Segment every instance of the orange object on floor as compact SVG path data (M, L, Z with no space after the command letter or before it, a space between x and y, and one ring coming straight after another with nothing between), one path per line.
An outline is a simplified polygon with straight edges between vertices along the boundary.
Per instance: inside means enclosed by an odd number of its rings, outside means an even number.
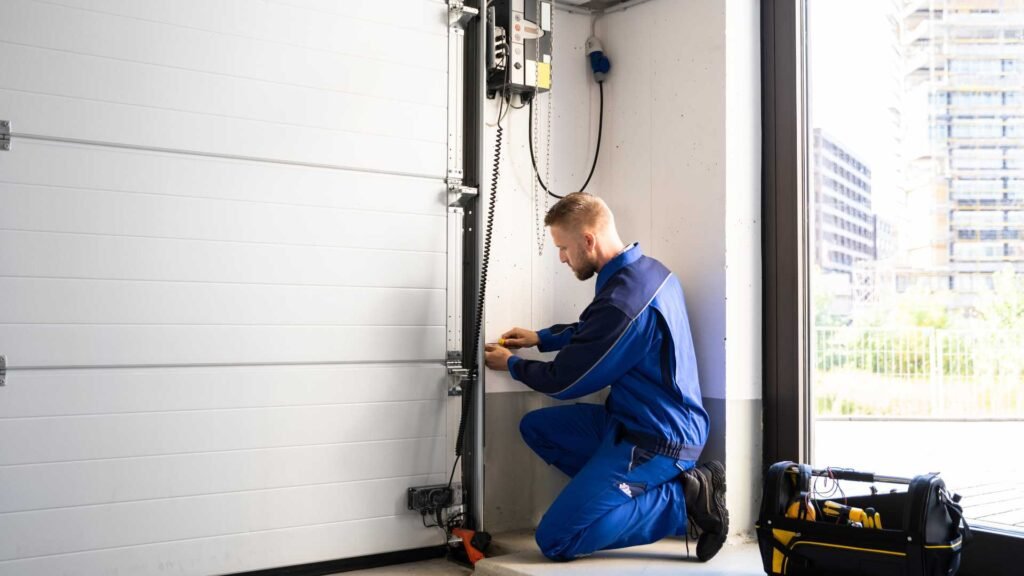
M461 539L468 559L470 564L474 565L485 556L482 550L490 544L491 538L487 532L478 532L463 528L453 528L452 534Z

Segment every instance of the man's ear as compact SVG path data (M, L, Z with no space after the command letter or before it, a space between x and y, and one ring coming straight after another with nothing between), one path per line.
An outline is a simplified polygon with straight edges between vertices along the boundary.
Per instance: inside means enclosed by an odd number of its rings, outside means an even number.
M593 251L596 245L596 236L591 232L585 232L584 234L585 244L587 251Z

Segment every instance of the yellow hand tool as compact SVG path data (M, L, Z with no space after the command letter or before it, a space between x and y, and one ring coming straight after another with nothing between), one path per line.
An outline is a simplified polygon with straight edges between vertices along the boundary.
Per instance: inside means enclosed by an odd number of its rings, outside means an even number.
M808 505L806 498L801 497L791 501L787 508L785 516L789 518L813 521L816 521L816 512L813 504Z
M863 509L850 506L843 505L833 501L827 501L823 505L822 510L823 516L837 518L840 524L847 524L872 529L882 529L881 515L872 508Z

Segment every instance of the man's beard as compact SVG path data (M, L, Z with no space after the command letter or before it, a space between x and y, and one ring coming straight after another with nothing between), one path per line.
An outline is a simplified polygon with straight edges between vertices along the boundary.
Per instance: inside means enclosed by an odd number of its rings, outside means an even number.
M595 262L587 262L581 269L572 268L575 275L579 280L584 281L589 279L597 272L597 268Z

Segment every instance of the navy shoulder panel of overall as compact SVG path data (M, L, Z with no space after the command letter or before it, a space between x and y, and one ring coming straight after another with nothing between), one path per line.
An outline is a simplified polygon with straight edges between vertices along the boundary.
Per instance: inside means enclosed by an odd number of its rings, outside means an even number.
M652 258L644 256L635 262L622 268L611 277L601 291L597 299L607 301L621 310L631 318L636 318L650 303L671 273L663 264Z

